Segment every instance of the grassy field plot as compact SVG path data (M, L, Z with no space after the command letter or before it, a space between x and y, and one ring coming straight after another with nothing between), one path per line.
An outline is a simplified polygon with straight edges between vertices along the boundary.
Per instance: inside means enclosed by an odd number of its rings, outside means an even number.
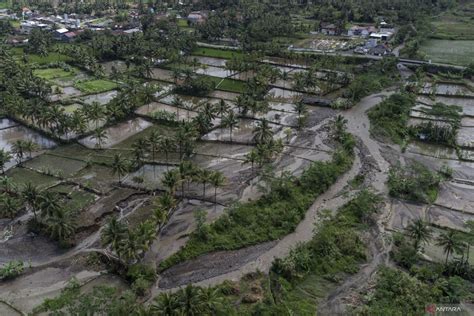
M7 171L6 174L9 178L11 178L14 184L21 190L25 184L30 183L40 188L45 188L52 185L58 181L56 178L36 172L35 171L23 168L14 168Z
M75 74L75 71L67 71L60 68L48 68L44 69L37 69L33 71L34 75L47 80L59 78L62 78L71 76Z
M474 20L472 16L474 9L474 3L465 2L458 8L454 10L448 11L435 19L432 23L434 27L434 33L430 36L435 39L465 40L474 40L474 34L473 30L474 26Z
M245 82L243 81L232 79L227 79L229 78L224 79L217 77L207 76L207 78L211 79L214 83L216 85L216 89L226 91L239 93L243 93L245 90Z
M64 196L64 204L65 208L71 211L79 211L83 209L92 203L95 199L95 195L80 189L72 185L64 185L62 184L57 186L50 189L49 191L56 192Z
M202 56L220 58L229 59L233 57L231 56L242 56L243 54L242 52L235 50L227 50L212 48L208 48L202 47L194 50L192 54L198 56Z
M118 84L112 81L100 79L99 79L87 81L75 83L75 87L85 93L91 94L94 93L99 93L109 91L115 89L118 85Z
M454 64L467 65L474 62L474 40L441 40L431 39L424 42L420 48L420 52L426 55L426 59L434 62Z
M44 154L25 163L25 166L29 167L29 168L46 172L47 171L53 174L60 174L61 176L68 177L72 176L86 166L86 163L78 160L69 159L61 157L45 154Z
M54 62L67 62L72 60L70 57L65 55L53 52L50 52L49 54L45 56L41 56L32 54L28 54L27 56L28 60L29 63L40 64L48 64ZM23 48L19 47L16 47L11 49L12 54L18 58L20 58L23 56L24 52Z

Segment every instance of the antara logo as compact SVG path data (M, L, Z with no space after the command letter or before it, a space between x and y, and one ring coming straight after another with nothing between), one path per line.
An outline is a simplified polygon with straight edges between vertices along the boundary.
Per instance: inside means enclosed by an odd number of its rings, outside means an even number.
M431 315L435 315L437 313L456 312L461 312L462 310L461 306L457 305L453 306L445 306L447 305L442 306L438 306L435 304L430 304L425 307L425 312Z

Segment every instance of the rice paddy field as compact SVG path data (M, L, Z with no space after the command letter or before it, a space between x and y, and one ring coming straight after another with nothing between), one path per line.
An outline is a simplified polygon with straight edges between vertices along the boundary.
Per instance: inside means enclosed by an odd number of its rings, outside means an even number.
M468 65L474 62L474 40L448 40L430 39L425 41L420 48L420 52L426 56L425 59L433 62L442 63L464 65Z

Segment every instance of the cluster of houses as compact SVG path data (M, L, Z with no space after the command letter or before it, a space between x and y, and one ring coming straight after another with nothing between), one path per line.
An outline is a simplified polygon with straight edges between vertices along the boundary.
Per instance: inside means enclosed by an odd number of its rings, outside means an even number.
M84 30L88 29L93 31L110 30L117 35L126 34L132 34L137 32L141 32L138 13L134 12L130 12L128 20L122 23L115 22L110 18L103 18L99 19L92 16L80 15L72 13L59 16L52 15L48 16L42 15L36 11L32 11L27 8L22 8L21 19L14 14L9 14L9 10L0 11L0 19L4 15L9 19L20 19L20 27L17 31L17 35L11 36L7 39L8 44L19 45L27 42L27 36L35 29L39 29L51 32L54 39L59 41L70 42L77 38Z
M321 23L319 31L322 34L330 36L345 36L353 38L361 38L366 39L365 44L356 48L353 52L361 54L369 54L379 56L385 56L391 54L391 51L386 43L392 38L395 33L394 27L383 21L379 23L378 27L374 25L353 25L347 30L345 30L332 23Z

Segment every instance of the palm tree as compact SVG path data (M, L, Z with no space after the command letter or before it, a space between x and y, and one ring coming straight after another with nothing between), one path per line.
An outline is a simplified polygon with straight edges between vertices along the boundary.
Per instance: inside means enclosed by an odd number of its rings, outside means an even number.
M142 221L134 231L134 233L137 237L140 250L142 253L146 252L149 248L156 235L155 230L155 222L151 220L144 220L146 221Z
M184 183L187 182L188 184L188 190L189 188L190 182L194 173L196 169L192 162L188 161L181 161L178 168L181 186L181 193L184 198Z
M172 293L168 292L164 292L159 294L158 296L154 298L154 301L150 309L153 314L167 316L175 315L179 315L180 305L178 298L178 296Z
M70 238L74 234L75 230L75 226L68 211L61 208L59 208L56 212L47 218L46 225L46 229L50 234L51 238L55 239L62 242Z
M112 167L112 174L118 176L118 181L120 185L121 183L121 177L126 174L128 170L128 165L129 167L127 160L123 158L121 154L115 154L113 158Z
M304 119L307 112L307 107L306 105L301 98L294 104L294 110L297 112L298 116L298 128L302 128L304 124Z
M89 120L95 121L96 126L96 130L98 127L99 121L103 119L105 116L105 111L103 106L98 102L92 102L91 104L84 107L84 111Z
M73 125L73 131L80 135L81 134L85 133L85 132L88 128L84 114L79 110L78 110L74 112L71 117L72 127Z
M143 138L139 138L132 146L132 153L137 168L141 168L144 162L145 154L145 153L148 148L148 144L147 140ZM142 171L143 173L144 176L144 167Z
M192 315L200 315L200 302L198 288L188 284L184 289L180 289L177 293L178 298L181 312L182 314L191 316Z
M207 102L202 106L202 107L201 111L207 119L209 121L211 121L216 118L215 109L213 105L211 103Z
M17 188L15 184L12 179L12 178L5 176L1 177L0 178L0 186L2 187L3 191L9 194L15 191L16 191Z
M254 149L253 148L250 152L245 155L245 159L243 163L244 164L250 163L251 165L251 170L253 174L254 169L254 165L258 160L258 154L256 150Z
M226 102L222 99L221 99L217 105L216 110L216 116L217 114L220 118L222 120L224 116L230 109L230 108Z
M17 163L21 165L23 159L25 154L25 141L23 140L16 140L15 142L11 144L11 152L15 155L17 162Z
M265 119L260 120L257 125L254 129L253 134L254 134L253 139L257 144L263 144L267 143L273 139L273 133L268 121Z
M5 195L7 194L1 196L2 208L0 212L2 217L4 216L9 218L13 220L18 212L20 207L20 202L15 198L9 195Z
M174 194L177 184L178 186L179 179L179 175L177 170L173 169L174 170L167 171L163 176L162 183L170 194Z
M198 295L201 307L201 313L215 315L222 311L224 301L223 299L221 290L217 287L214 288L210 287L206 287L204 288L200 288Z
M174 81L175 84L177 84L179 80L180 79L182 74L181 75L181 70L176 68L172 70L172 77Z
M414 248L418 251L420 246L424 243L428 242L431 237L432 232L430 228L428 226L426 222L425 222L420 218L411 223L407 228L407 232L409 236L413 239L414 243Z
M454 231L454 230L450 230L446 233L444 233L440 235L437 239L437 245L443 247L443 250L446 255L445 262L446 267L447 265L449 256L453 254L453 253L457 253L462 252L463 248L462 242L459 237L457 232Z
M234 128L238 127L238 120L234 112L231 109L223 119L221 123L224 127L229 128L230 136L230 141L232 144L233 139L232 137Z
M148 139L148 143L150 147L150 150L152 154L152 161L155 162L155 155L158 150L160 143L162 138L158 130L153 130L151 134L149 135Z
M203 185L203 198L205 198L206 192L206 184L210 182L212 173L210 170L203 168L202 170L201 168L198 174L198 179Z
M177 96L173 98L172 105L172 106L176 107L176 118L179 122L180 121L179 114L179 110L182 106L183 108L183 102L181 98Z
M193 152L196 139L197 135L197 132L194 124L185 122L181 124L176 134L176 141L178 146L179 156L181 161L185 157L189 157Z
M160 207L167 211L167 213L169 213L173 211L176 207L177 203L174 197L169 192L165 192L158 200L159 207Z
M5 172L5 166L12 158L12 154L11 156L10 152L3 150L5 149L0 149L0 169L3 175Z
M22 191L22 196L23 200L27 203L33 212L36 223L37 221L37 212L40 202L40 198L39 200L40 194L38 188L35 186L30 182L28 182L24 187Z
M55 213L60 212L61 207L60 204L58 195L55 193L50 191L46 191L42 193L41 193L39 197L39 207L42 212L41 215L44 217L52 217Z
M214 197L214 202L216 208L217 200L217 189L222 186L223 186L226 180L226 179L222 173L218 171L213 171L211 174L210 178L210 182L214 187L215 192Z
M176 149L176 144L174 139L170 137L166 136L162 136L158 145L160 151L164 152L165 156L165 160L167 165L167 170L169 170L169 164L168 166L169 161L168 160L168 156L170 152L174 152Z
M126 236L121 244L118 250L118 254L122 257L128 262L132 262L132 263L137 261L139 252L141 249L140 241L137 235L133 232L129 230L128 229Z
M24 149L27 153L28 151L28 157L31 158L32 156L32 152L36 151L39 148L37 144L30 140L26 140L25 142L24 140Z
M167 222L168 218L168 212L164 209L160 207L158 207L154 209L153 214L153 218L155 222L157 227L159 228Z
M107 134L105 130L101 128L96 128L98 129L95 129L91 138L96 140L96 142L95 147L99 149L102 148L102 145L104 141L108 138Z
M334 137L337 141L341 141L343 138L346 132L347 123L348 121L341 115L337 115L335 119L333 121L332 128L332 132Z
M127 226L116 218L112 217L108 222L104 229L101 233L101 240L104 245L110 245L112 250L117 252L126 234L127 230Z

